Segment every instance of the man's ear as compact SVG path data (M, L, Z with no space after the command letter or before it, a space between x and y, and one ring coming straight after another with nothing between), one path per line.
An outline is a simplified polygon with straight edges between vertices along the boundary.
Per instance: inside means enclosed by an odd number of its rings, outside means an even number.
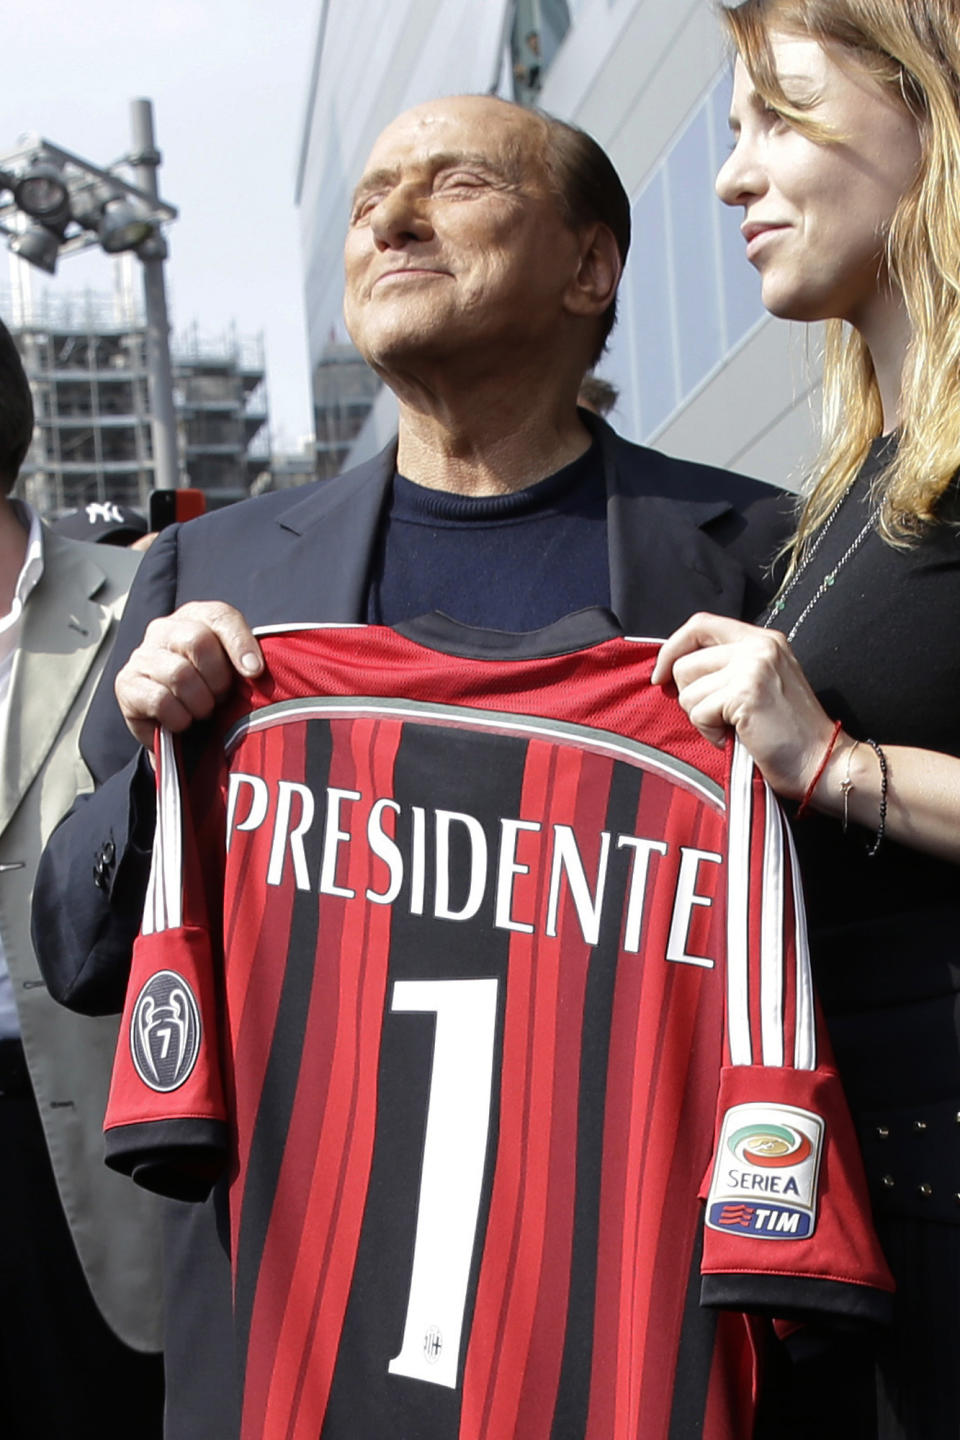
M609 227L599 221L580 231L580 257L577 271L569 283L564 298L567 312L574 315L591 316L602 314L614 300L622 271L622 265L615 237Z

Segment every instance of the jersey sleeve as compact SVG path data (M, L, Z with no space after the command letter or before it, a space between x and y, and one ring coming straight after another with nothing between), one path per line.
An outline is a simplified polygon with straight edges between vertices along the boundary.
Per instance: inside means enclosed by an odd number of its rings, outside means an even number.
M703 1304L792 1318L830 1316L887 1322L894 1284L873 1229L870 1204L856 1136L812 986L801 883L792 838L778 802L744 749L734 744L728 798L727 982L725 1055L719 1094L714 1154L704 1186L706 1204L701 1296Z
M148 1189L183 1200L204 1199L226 1162L228 1132L220 1051L218 951L219 941L208 898L222 874L222 790L215 766L199 765L203 795L191 795L185 783L180 748L168 731L157 732L157 830L141 928L135 946L104 1125L107 1164ZM202 835L194 826L194 813L203 816Z

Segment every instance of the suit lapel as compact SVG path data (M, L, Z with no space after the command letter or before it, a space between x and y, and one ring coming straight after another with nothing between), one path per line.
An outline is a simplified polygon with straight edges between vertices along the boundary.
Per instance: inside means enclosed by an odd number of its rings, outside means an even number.
M699 529L695 512L685 523L676 505L654 496L629 497L615 497L608 509L612 609L628 632L664 639L695 612L701 610L738 617L743 611L745 579L741 566ZM711 509L701 502L690 502L690 511Z
M606 427L598 428L607 486L607 510L612 609L628 633L663 639L699 609L740 617L744 604L745 575L739 563L700 528L731 509L727 501L667 496L624 484L618 473L615 435Z
M0 834L6 827L49 752L89 672L110 624L110 613L92 598L104 583L105 575L81 547L63 546L45 530L44 537L45 559L43 577L27 601L19 646L13 664L0 788Z
M371 563L379 537L381 516L395 468L396 444L392 443L377 457L356 470L316 486L302 503L284 511L275 523L283 533L281 543L268 545L270 560L253 572L250 595L256 596L257 623L336 621L350 622L366 620L367 592Z

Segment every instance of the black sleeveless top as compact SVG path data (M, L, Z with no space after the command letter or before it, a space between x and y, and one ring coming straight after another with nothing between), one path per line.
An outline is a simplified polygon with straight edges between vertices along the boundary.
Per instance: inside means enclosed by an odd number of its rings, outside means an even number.
M953 1104L960 1095L960 1043L957 1032L960 986L960 868L886 838L874 859L865 854L873 833L853 824L844 836L839 819L811 814L793 825L804 878L815 971L846 1084L855 1108L922 1102ZM873 531L838 570L834 584L819 598L798 628L792 647L823 707L855 737L960 754L960 493L956 479L941 501L940 521L907 550L890 547ZM788 633L828 572L837 565L874 510L870 489L890 442L878 442L817 550L774 623ZM960 1139L955 1111L949 1118Z

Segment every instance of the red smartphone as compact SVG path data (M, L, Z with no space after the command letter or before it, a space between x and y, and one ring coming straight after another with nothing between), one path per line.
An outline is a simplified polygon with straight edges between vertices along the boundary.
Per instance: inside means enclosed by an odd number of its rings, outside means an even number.
M149 502L149 530L158 531L173 523L186 521L204 513L206 509L206 499L205 492L197 488L184 487L173 489L156 489L151 492Z

